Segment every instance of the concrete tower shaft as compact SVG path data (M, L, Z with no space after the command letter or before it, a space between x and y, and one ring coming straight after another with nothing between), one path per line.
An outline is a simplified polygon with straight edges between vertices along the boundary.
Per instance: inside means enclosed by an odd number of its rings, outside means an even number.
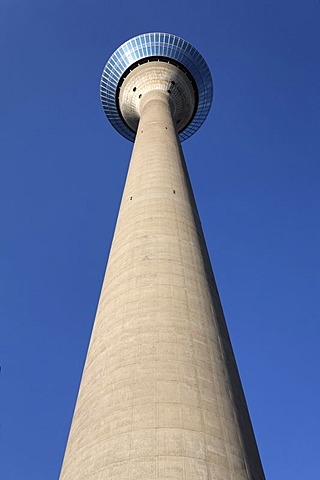
M61 472L61 480L266 480L263 471L203 234L180 142L193 134L206 119L212 100L212 79L204 59L191 45L173 34L151 33L130 39L112 55L105 66L101 83L101 98L106 115L114 127L125 137L134 141L134 145L92 334Z
M110 254L61 474L60 480L137 479L168 479L263 480L264 476L210 264L198 215L172 113L170 94L154 90L145 94L140 106L141 115Z

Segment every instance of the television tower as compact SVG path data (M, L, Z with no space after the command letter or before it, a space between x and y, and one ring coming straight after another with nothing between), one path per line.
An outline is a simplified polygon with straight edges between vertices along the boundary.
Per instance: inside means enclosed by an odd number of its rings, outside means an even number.
M191 136L203 123L211 106L213 91L211 74L203 57L192 45L175 35L163 33L148 33L132 38L117 49L104 68L101 81L101 101L107 117L118 132L134 143L133 150L90 343L63 463L60 480L206 480L265 480L264 474L209 258L180 142Z

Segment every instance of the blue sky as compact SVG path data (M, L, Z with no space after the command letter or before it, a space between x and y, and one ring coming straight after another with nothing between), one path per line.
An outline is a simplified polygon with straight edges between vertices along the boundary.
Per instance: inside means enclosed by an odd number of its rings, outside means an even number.
M1 478L8 480L57 480L61 464L132 145L117 134L105 119L98 94L101 71L110 54L125 40L137 34L154 30L176 33L195 45L207 60L215 81L215 98L209 117L197 134L183 144L191 178L267 478L275 480L317 479L319 468L319 331L320 237L319 204L320 189L319 90L320 1L316 0L228 0L107 2L102 0L2 0L0 8L0 84L1 106L0 244L1 392Z

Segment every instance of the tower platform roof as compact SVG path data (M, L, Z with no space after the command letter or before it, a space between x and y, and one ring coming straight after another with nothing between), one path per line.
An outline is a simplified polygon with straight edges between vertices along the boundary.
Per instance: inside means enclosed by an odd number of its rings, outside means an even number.
M213 95L213 83L210 71L207 64L201 54L189 43L176 35L166 33L154 32L144 34L134 37L123 44L111 55L103 70L100 87L101 100L105 114L111 123L118 132L130 141L134 141L135 133L125 121L122 116L119 106L119 97L120 87L125 77L135 68L143 63L158 60L174 64L183 71L190 79L194 86L197 101L193 116L190 121L179 133L180 141L186 140L198 130L206 118L211 106Z

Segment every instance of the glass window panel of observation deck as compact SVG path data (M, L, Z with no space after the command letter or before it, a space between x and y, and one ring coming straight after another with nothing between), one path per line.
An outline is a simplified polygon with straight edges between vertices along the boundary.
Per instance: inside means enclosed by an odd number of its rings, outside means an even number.
M136 40L138 47L140 53L142 49L143 51L142 41L141 37L137 37Z
M138 48L135 37L131 41L130 50L131 56L134 60L134 61L138 58L137 53Z
M152 51L151 48L150 43L147 43L146 47L147 45L147 53L148 55L152 55Z
M146 42L145 36L141 37L140 36L140 40L142 48L143 53L146 57L147 53Z
M166 49L167 47L166 53L168 56L172 56L172 53L173 47L170 40L171 40L171 35L167 34L165 36Z

